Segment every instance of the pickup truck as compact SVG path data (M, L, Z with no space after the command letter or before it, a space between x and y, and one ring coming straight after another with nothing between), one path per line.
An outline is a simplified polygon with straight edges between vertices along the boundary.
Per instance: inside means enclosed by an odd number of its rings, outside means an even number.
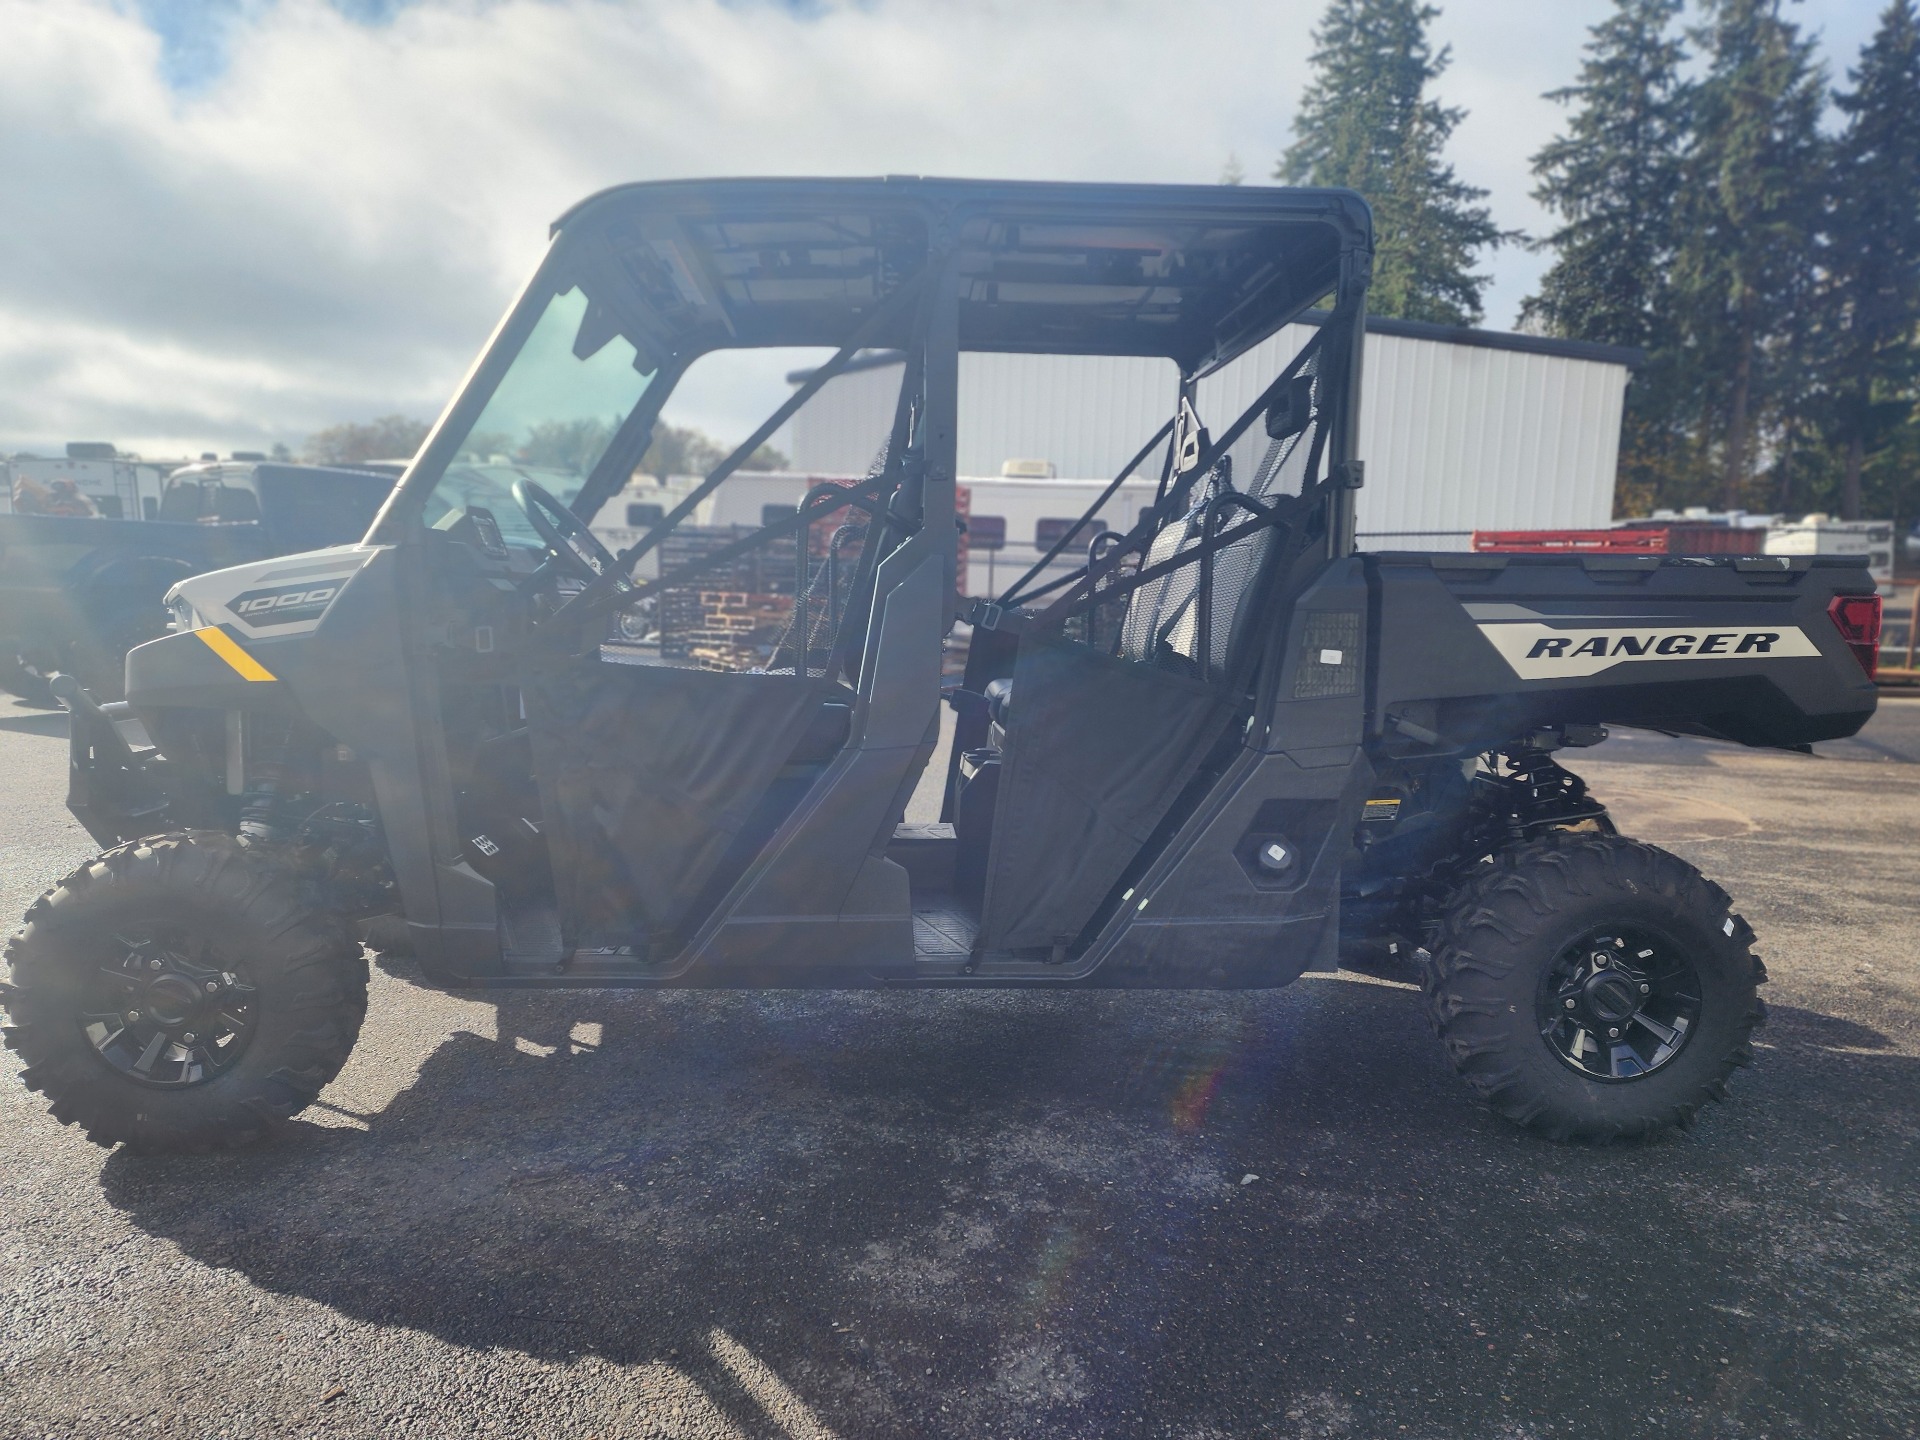
M117 697L122 687L120 671L127 649L166 632L169 616L162 599L170 586L189 576L259 559L359 540L393 485L390 474L272 462L231 462L188 465L165 475L154 467L84 457L74 461L0 461L0 687L34 703L53 704L46 677L60 670L75 674L96 693Z

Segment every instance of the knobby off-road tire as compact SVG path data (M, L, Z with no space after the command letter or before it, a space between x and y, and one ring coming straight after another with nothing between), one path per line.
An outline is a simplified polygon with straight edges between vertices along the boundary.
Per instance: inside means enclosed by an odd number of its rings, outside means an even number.
M35 902L5 951L10 983L0 990L8 1015L4 1042L25 1061L24 1081L49 1099L55 1119L82 1127L93 1142L145 1151L203 1152L261 1141L311 1103L347 1060L365 1015L368 974L365 956L341 923L302 904L296 883L225 834L185 832L119 845L74 871Z
M1447 905L1424 984L1428 1017L1454 1068L1494 1112L1555 1139L1621 1140L1689 1123L1704 1101L1723 1099L1732 1070L1751 1061L1750 1035L1765 1013L1755 989L1766 977L1746 921L1730 911L1728 894L1683 860L1661 849L1614 835L1557 832L1509 850L1478 870ZM1617 1014L1633 1003L1645 1006L1645 1021Z

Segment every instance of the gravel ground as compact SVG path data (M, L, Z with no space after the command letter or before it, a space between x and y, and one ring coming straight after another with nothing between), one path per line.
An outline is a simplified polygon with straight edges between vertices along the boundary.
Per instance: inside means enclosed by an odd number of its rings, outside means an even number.
M1756 927L1774 980L1759 1062L1691 1132L1605 1149L1553 1145L1517 1132L1475 1106L1444 1066L1406 987L1354 977L1312 979L1274 994L450 994L420 987L404 968L377 971L369 1026L347 1070L281 1144L217 1159L142 1160L94 1149L0 1075L0 1436L1031 1437L1911 1437L1920 1400L1920 904L1914 840L1920 777L1920 701L1892 701L1864 737L1819 760L1624 736L1578 763L1630 832L1667 844L1725 883ZM63 722L0 702L0 912L12 914L90 849L63 811Z

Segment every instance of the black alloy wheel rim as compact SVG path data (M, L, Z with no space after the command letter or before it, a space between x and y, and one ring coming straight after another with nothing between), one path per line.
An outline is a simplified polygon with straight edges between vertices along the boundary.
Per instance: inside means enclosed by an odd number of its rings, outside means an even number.
M1703 992L1698 971L1682 947L1663 934L1642 928L1609 926L1594 929L1561 949L1543 975L1536 1006L1542 1040L1561 1062L1588 1079L1606 1083L1623 1083L1643 1079L1673 1062L1697 1032L1703 1008Z
M118 932L111 937L112 951L95 970L86 1010L78 1017L83 1034L102 1061L135 1083L162 1089L178 1089L210 1081L230 1070L244 1052L257 1025L257 993L243 964L220 958L205 937L177 928Z

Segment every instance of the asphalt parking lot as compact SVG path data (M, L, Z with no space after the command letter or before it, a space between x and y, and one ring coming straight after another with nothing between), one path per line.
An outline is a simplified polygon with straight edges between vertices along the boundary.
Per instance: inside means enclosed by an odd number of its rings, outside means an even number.
M1889 701L1866 735L1811 759L1630 734L1578 763L1628 831L1670 846L1723 882L1758 930L1773 980L1758 1062L1692 1131L1605 1150L1554 1145L1517 1132L1476 1107L1446 1069L1404 986L1355 977L1315 978L1274 994L448 994L418 987L404 968L377 971L370 1022L350 1066L281 1144L216 1159L141 1160L100 1151L50 1120L0 1060L0 1436L1097 1437L1911 1437L1920 1380L1920 700ZM0 701L0 915L10 917L90 848L63 810L63 721Z

